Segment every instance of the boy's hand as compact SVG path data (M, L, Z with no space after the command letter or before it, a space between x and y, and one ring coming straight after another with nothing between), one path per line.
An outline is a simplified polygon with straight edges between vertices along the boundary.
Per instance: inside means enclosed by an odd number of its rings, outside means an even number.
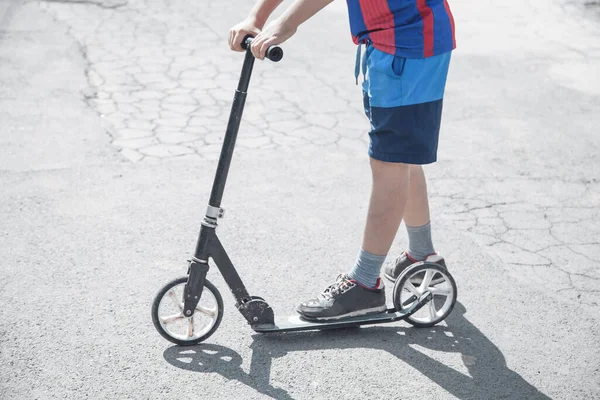
M236 25L230 29L229 40L229 45L232 50L241 52L244 51L241 45L242 40L248 35L251 35L255 37L260 34L260 30L253 19L246 19Z
M263 60L265 57L266 52L269 47L273 45L278 45L284 42L292 36L293 36L298 27L292 24L283 22L281 19L277 19L268 25L256 36L251 45L251 51L256 58Z

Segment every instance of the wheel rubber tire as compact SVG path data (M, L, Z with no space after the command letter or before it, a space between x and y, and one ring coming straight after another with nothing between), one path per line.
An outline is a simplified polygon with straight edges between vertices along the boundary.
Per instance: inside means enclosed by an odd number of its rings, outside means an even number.
M402 288L410 277L421 271L428 270L437 270L445 275L450 283L454 294L450 307L443 316L434 321L429 323L425 323L413 320L409 314L405 319L406 321L412 325L419 328L429 328L444 320L452 311L456 302L458 293L456 284L453 277L447 269L437 264L429 262L419 262L411 266L403 271L396 281L393 292L393 297L394 305L398 311L402 311L406 308L402 304L401 298Z
M178 345L185 346L195 345L209 338L218 328L221 322L223 314L223 302L222 297L218 290L210 281L206 280L205 281L203 290L209 289L216 299L218 311L217 319L213 327L205 335L193 340L183 340L170 336L163 328L159 320L158 309L162 299L170 289L182 283L186 283L189 277L185 276L176 279L170 282L159 291L155 297L152 306L152 319L155 327L159 334L167 340Z

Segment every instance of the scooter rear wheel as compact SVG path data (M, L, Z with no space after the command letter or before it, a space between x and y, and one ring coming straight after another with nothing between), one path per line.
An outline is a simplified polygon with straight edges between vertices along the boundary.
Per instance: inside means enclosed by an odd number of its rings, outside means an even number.
M447 269L435 263L419 262L406 269L397 279L393 291L393 299L396 310L405 311L411 308L416 302L430 294L431 298L428 302L406 317L406 321L416 327L425 328L431 327L442 321L451 313L457 298L457 288L454 279Z
M189 317L183 316L183 291L188 278L186 276L171 281L159 291L154 300L152 307L152 319L155 327L161 336L173 343L184 346L197 344L205 340L213 334L220 324L223 314L223 300L217 288L206 279L200 300L193 315Z

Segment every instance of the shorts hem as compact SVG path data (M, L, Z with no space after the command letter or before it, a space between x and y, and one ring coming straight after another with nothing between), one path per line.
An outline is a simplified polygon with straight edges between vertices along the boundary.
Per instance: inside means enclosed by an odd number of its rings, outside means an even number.
M369 149L368 154L371 158L381 161L385 162L410 164L419 165L431 164L437 161L437 155L428 153L422 154L406 154L392 153L380 152Z

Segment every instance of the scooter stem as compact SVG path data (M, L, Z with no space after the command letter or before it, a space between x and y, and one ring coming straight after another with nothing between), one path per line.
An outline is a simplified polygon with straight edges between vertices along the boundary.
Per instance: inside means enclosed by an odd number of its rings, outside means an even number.
M244 62L237 90L234 97L229 119L220 156L210 197L209 205L218 208L220 207L228 174L242 116L250 80L255 59L250 50L246 50Z

